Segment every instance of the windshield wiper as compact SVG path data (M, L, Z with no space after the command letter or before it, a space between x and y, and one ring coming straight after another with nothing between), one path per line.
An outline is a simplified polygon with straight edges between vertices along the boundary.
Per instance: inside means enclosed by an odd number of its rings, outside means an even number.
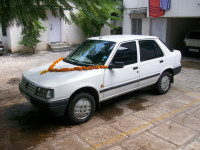
M74 59L70 59L66 58L63 60L65 61L72 64L76 65L80 65L78 61Z
M86 62L80 62L87 65L90 65L95 66L97 65L92 63Z

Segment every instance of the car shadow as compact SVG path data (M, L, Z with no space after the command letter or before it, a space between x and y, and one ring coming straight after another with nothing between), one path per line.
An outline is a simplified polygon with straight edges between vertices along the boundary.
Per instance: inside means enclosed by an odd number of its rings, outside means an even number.
M68 123L63 116L59 117L50 116L40 111L28 102L24 102L22 103L14 104L4 107L0 107L0 138L1 140L0 145L0 149L25 149L29 147L37 145L51 139L55 138L56 136L55 134L57 130L64 128L67 130L67 128L73 128L69 121ZM139 96L144 93L155 94L151 89L148 88L137 91L123 95L101 103L101 109L96 111L95 114L96 116L100 113L105 113L106 122L111 119L117 115L121 115L123 111L118 108L116 108L116 104L131 99ZM138 104L140 106L142 101L138 103L134 103L136 109ZM110 113L106 112L109 111Z

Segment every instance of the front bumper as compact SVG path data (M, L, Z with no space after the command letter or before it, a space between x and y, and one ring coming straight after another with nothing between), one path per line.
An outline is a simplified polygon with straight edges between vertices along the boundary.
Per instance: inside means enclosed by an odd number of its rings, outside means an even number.
M65 99L53 101L49 101L41 100L32 96L23 90L23 89L20 85L19 83L19 89L22 95L24 95L28 101L38 108L40 110L48 114L55 116L59 116L64 115L65 111L66 110L69 99Z

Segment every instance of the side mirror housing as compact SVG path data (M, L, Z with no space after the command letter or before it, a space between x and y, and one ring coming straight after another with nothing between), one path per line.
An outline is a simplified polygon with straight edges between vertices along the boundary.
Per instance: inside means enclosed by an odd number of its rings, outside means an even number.
M124 62L117 62L117 61L109 65L108 69L117 68L123 68L124 66Z

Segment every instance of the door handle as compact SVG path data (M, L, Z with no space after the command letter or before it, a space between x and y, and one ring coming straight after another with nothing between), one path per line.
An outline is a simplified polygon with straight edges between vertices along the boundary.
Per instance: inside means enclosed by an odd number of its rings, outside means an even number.
M134 67L133 70L137 70L138 68L139 67Z
M51 32L53 30L52 23L50 28Z
M163 63L165 61L161 60L160 59L160 63Z

